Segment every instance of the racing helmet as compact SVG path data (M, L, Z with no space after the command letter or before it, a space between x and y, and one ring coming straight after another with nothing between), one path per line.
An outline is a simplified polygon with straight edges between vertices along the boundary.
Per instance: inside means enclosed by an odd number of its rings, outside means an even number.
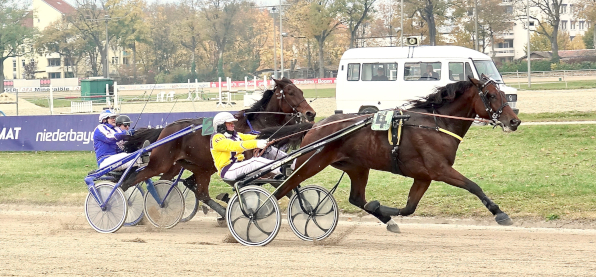
M126 124L130 125L131 124L131 120L128 116L124 115L121 115L116 118L116 122L115 122L118 127L122 125Z
M102 123L104 119L106 119L110 117L115 117L118 115L114 113L113 114L111 110L105 110L101 112L99 116L99 123Z
M223 132L226 130L225 125L226 122L234 122L238 120L230 113L228 112L221 112L216 115L213 119L213 127L216 132ZM217 128L221 125L223 125L223 127Z

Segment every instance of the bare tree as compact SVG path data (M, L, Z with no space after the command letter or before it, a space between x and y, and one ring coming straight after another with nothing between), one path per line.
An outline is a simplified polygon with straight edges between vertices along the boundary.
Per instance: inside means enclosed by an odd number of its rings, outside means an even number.
M358 30L362 23L370 18L372 12L374 12L373 6L377 0L339 0L337 4L340 8L339 9L339 13L340 21L345 25L346 25L350 34L350 48L355 48L355 39L357 35Z
M527 18L526 14L527 2L528 1L531 8L538 8L540 13L532 12L530 9L530 14L529 16L531 20L537 23L540 28L536 28L536 32L547 37L551 43L552 59L553 62L558 62L560 59L558 53L559 48L558 43L559 26L561 21L560 14L563 0L518 0L516 4L521 8L517 9L524 12L518 15L518 19L523 19Z

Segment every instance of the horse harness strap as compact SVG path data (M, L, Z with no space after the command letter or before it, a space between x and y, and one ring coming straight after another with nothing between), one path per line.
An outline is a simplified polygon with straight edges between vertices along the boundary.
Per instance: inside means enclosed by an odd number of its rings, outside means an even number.
M390 128L388 132L388 138L390 143L393 147L391 151L392 165L392 172L397 174L401 174L399 169L398 162L398 151L401 138L402 130L403 125L404 127L404 122L403 111L399 110L400 114L399 118L394 116L394 120L392 120Z
M460 136L452 132L442 128L438 127L433 127L421 125L404 124L404 126L414 127L433 130L447 134L459 140L459 141L463 141L463 138Z

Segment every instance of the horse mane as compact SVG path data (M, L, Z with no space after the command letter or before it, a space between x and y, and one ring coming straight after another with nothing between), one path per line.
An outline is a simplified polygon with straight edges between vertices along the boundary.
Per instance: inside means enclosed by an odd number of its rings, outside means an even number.
M244 113L264 111L266 108L274 93L274 90L267 90L263 93L263 97L251 106L249 109L243 110ZM245 116L250 120L254 120L254 117L258 115L259 114L249 114Z
M436 88L434 93L432 93L422 99L409 101L412 109L418 108L421 109L430 109L442 107L443 105L454 102L459 97L467 90L474 85L471 81L460 81L455 83L451 83L445 86Z

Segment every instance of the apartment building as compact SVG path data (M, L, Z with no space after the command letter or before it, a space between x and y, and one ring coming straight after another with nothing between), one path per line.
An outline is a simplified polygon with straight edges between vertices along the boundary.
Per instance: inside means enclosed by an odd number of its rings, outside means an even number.
M512 29L500 34L500 38L501 42L495 43L495 56L494 61L500 63L505 62L509 62L513 60L518 59L526 55L525 50L528 39L527 24L526 20L515 20ZM575 17L574 13L577 8L576 2L582 0L563 0L560 13L561 19L559 29L569 33L570 38L573 39L579 35L583 35L590 27L592 23L580 18ZM523 12L520 7L516 6L513 0L503 0L502 5L506 7L508 12L515 14L526 14L525 9ZM538 7L530 7L530 14L544 17L544 15ZM536 30L538 24L530 19L530 30ZM487 50L489 55L492 55L490 47ZM530 32L530 36L534 33Z
M37 64L35 74L35 79L52 79L78 77L85 76L88 72L88 61L81 61L76 67L69 64L67 60L58 53L42 54L35 52L32 46L29 53L23 56L6 59L3 65L5 79L26 79L25 68L33 59ZM75 12L75 8L63 0L33 0L31 12L24 22L25 25L36 28L41 31L55 22L62 19L66 15L70 13ZM127 52L119 48L116 50L110 49L109 53L110 71L110 76L118 73L117 68L119 64L128 64L128 57Z

